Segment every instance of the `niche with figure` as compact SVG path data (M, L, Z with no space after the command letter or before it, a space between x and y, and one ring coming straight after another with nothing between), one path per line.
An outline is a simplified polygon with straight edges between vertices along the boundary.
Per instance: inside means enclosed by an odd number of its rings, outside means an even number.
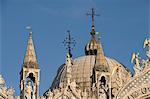
M101 76L103 77L100 77L99 82L99 95L100 99L109 99L109 93L108 80L105 76Z
M35 85L35 78L33 74L34 73L29 73L29 74L26 79L26 98L29 99L35 99L36 86Z

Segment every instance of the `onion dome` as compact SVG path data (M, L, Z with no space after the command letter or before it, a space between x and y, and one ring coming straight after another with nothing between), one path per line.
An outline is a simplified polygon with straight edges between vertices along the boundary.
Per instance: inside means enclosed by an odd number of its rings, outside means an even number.
M90 31L92 38L91 36L91 40L87 43L89 44L86 44L85 49L85 54L88 55L95 55L96 56L95 65L95 69L100 71L103 72L108 72L109 70L109 68L106 60L102 46L100 42L98 40L97 42L96 35L95 29L93 24L92 29L91 33Z
M96 55L97 53L98 45L99 45L97 40L96 39L96 33L94 28L94 24L92 27L92 31L90 32L91 36L91 40L86 44L85 49L85 54L88 55Z

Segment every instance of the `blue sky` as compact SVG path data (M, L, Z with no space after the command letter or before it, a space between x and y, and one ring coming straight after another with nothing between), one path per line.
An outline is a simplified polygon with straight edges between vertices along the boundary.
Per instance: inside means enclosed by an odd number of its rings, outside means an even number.
M3 75L6 81L7 86L12 86L16 89L15 95L19 95L19 72L20 72L27 44L28 32L25 27L28 25L32 25L33 33L33 38L35 46L38 61L41 71L40 95L42 95L50 86L53 79L56 74L57 69L61 64L65 62L65 58L66 52L65 48L62 43L62 42L67 35L67 30L70 30L72 35L75 39L77 43L72 53L74 58L84 55L84 46L90 40L91 18L85 14L93 7L95 8L97 13L101 15L101 16L95 18L95 25L96 31L101 33L101 41L106 56L114 58L123 64L132 71L132 65L130 62L132 52L140 52L141 56L145 58L145 51L143 48L143 40L148 37L150 32L149 25L150 21L149 18L150 0L1 0L0 3L0 53L1 56L0 61L0 71Z

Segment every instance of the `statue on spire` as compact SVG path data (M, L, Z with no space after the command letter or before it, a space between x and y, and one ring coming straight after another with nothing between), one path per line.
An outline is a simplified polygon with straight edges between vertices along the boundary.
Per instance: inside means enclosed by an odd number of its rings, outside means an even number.
M135 75L139 75L140 71L142 70L141 65L141 61L139 55L139 53L132 53L132 56L131 63L134 63L134 69Z
M147 50L146 54L149 59L150 59L150 38L146 38L144 41L144 48L148 49Z
M150 38L146 38L144 41L144 46L143 47L147 49L146 54L148 58L149 59L141 59L141 57L139 57L139 53L132 53L132 57L131 62L134 63L134 67L135 75L134 73L135 76L141 74L139 73L143 72L147 70L148 67L149 69L149 65L148 65L150 61Z

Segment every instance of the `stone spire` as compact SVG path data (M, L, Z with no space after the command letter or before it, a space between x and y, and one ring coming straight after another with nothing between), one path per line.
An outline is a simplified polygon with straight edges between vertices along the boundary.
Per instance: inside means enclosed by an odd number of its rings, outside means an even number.
M69 84L71 83L71 75L73 62L72 58L70 53L67 53L66 62L66 83Z
M65 70L66 68L66 83L67 85L70 84L71 80L71 76L72 68L73 63L71 50L72 50L76 43L74 39L71 35L69 30L67 31L68 33L68 37L65 38L63 42L64 44L65 47L66 45L67 52L66 61L65 66L66 64Z
M39 92L40 76L40 69L37 63L36 55L35 53L34 46L32 38L32 34L31 27L27 27L28 31L29 29L29 34L27 47L24 59L24 61L20 74L20 99L40 99L38 98L39 96Z
M24 59L24 65L28 67L27 64L31 64L28 66L30 66L33 68L38 68L37 63L36 54L35 53L34 46L32 38L32 31L31 30L29 31L29 35L28 42L26 52ZM32 66L33 66L34 67L32 67Z
M99 43L97 49L98 47L97 51L96 60L95 59L95 64L94 68L99 71L104 72L108 72L109 71L109 67L106 59L104 54L103 49L101 45L101 43Z

